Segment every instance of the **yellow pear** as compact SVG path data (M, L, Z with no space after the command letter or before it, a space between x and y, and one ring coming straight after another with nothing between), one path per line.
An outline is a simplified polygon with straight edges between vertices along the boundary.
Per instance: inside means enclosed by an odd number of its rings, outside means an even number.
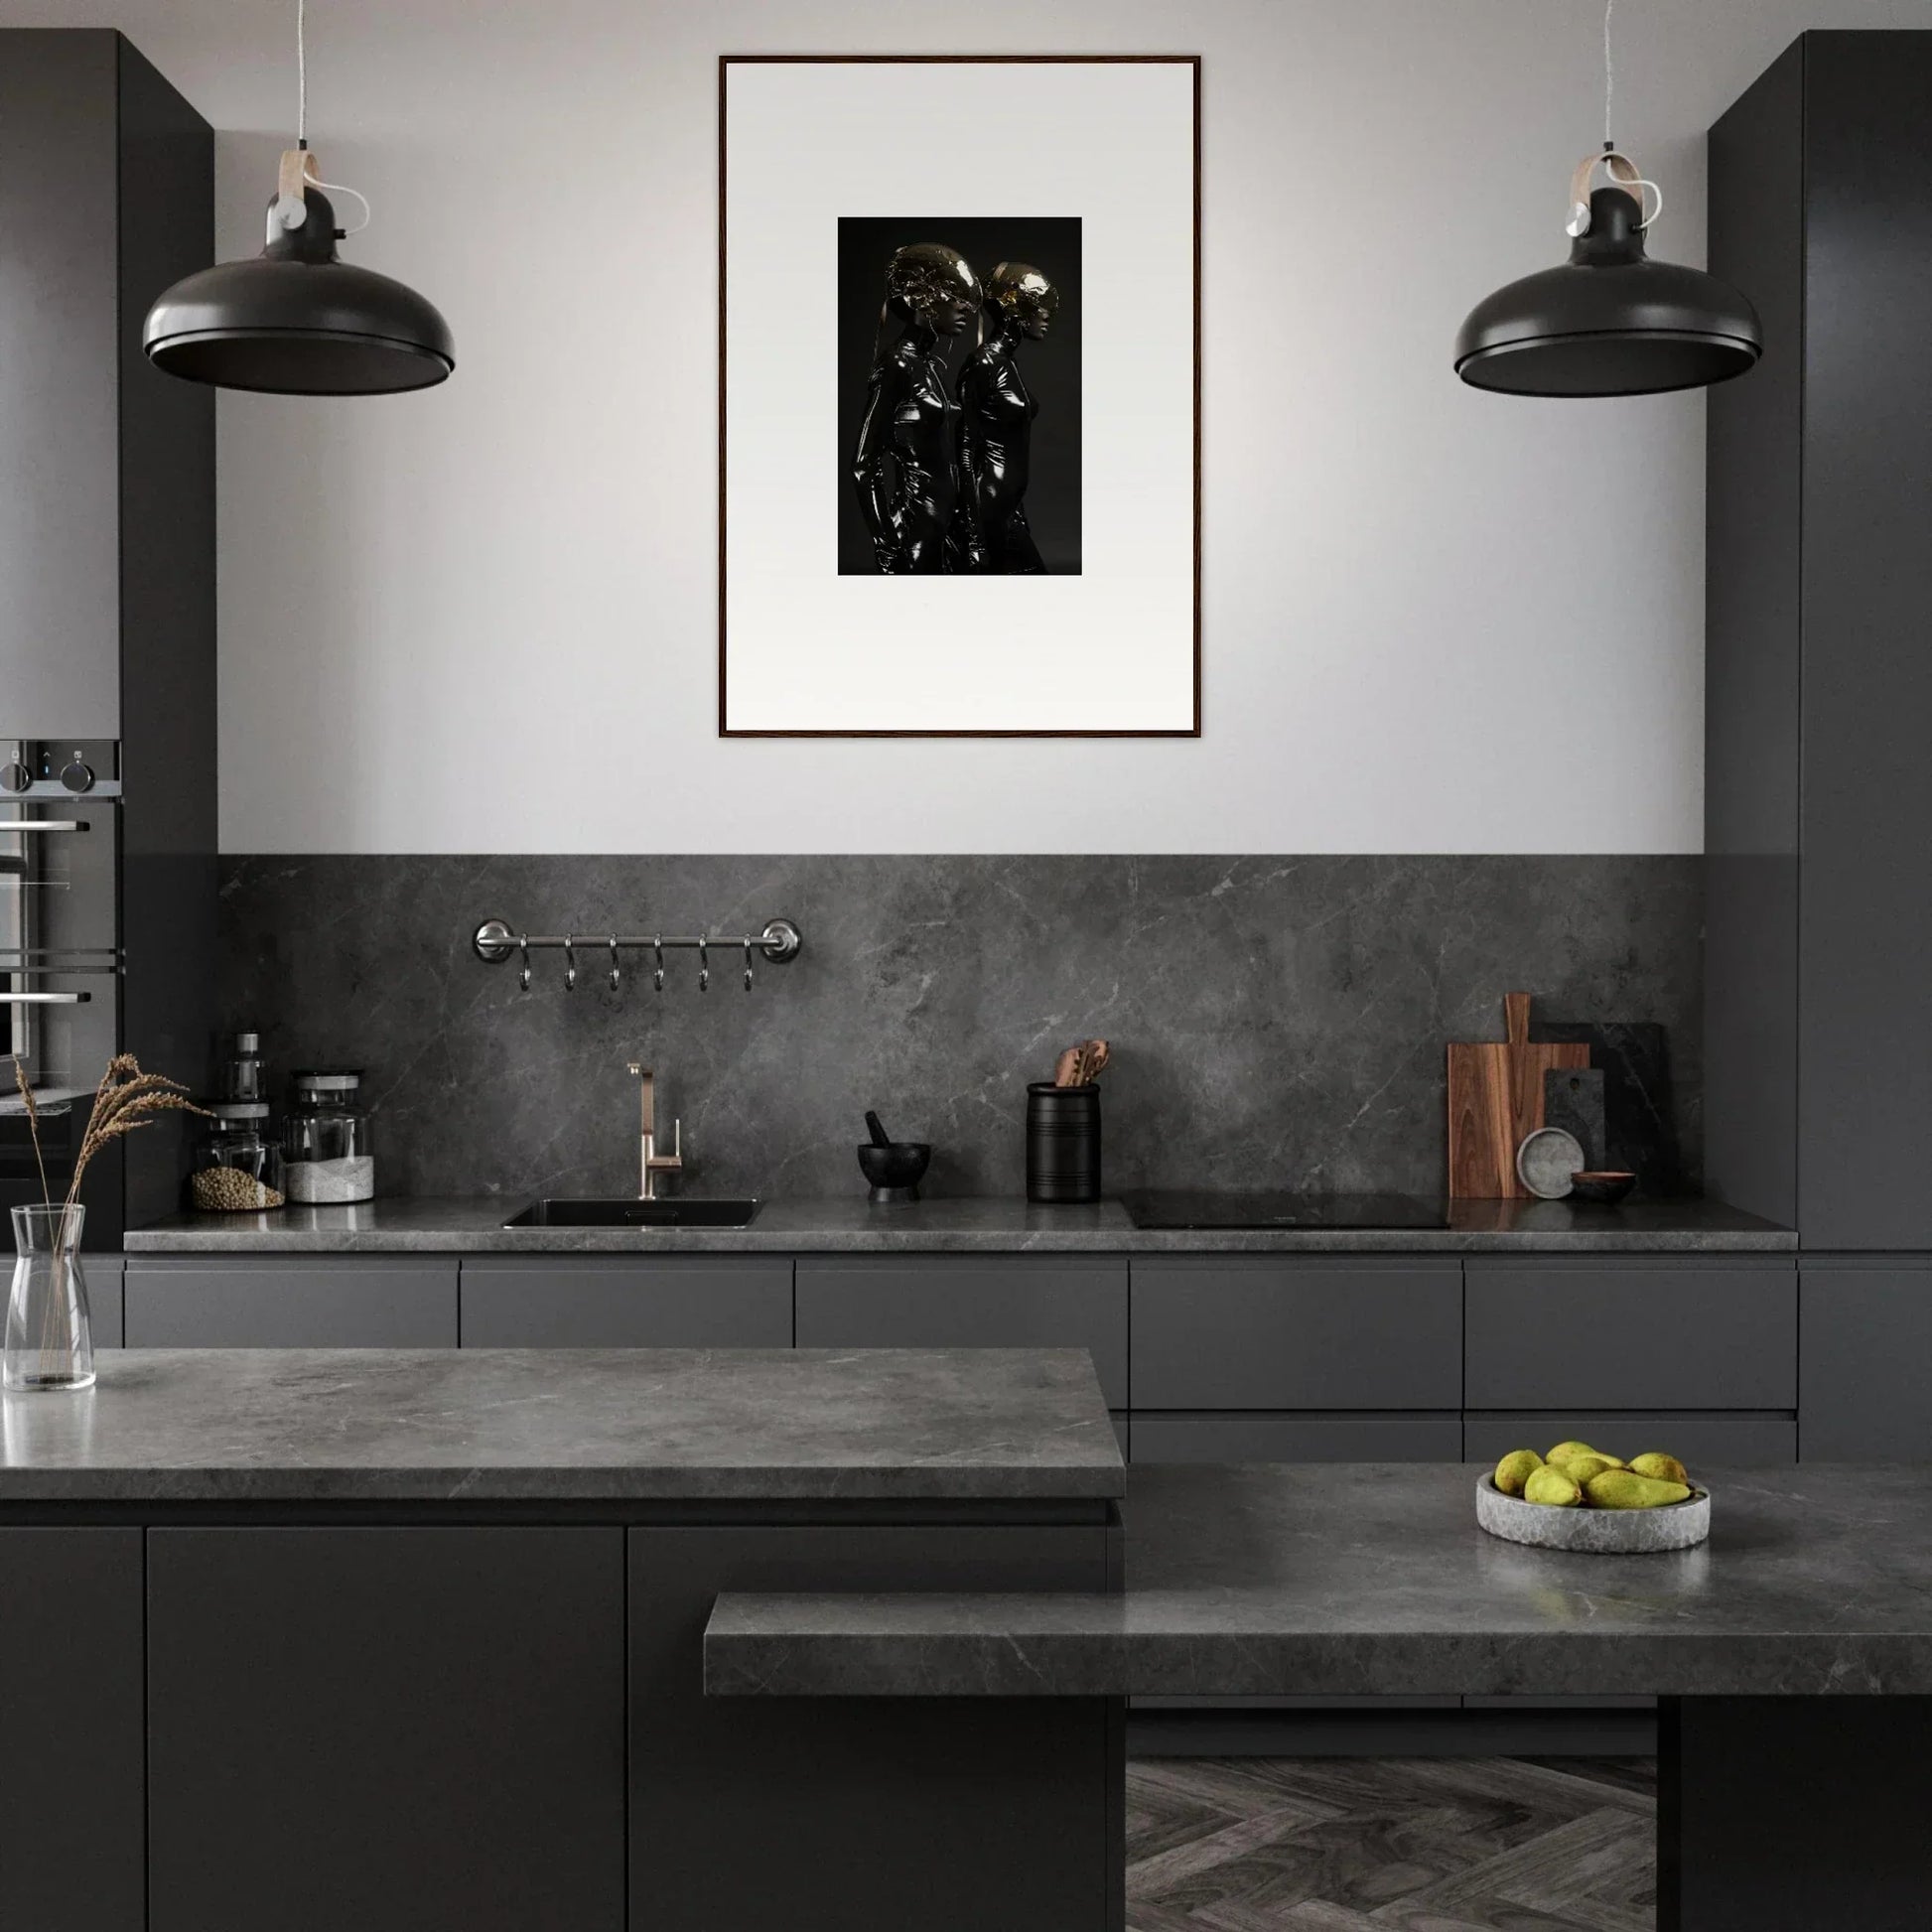
M1607 1470L1619 1468L1623 1465L1612 1457L1593 1451L1569 1455L1553 1463L1581 1485L1587 1485L1591 1478Z
M1546 1465L1532 1472L1526 1481L1523 1493L1525 1500L1533 1503L1562 1507L1576 1507L1583 1501L1583 1490L1576 1481L1559 1469Z
M1689 1476L1686 1467L1678 1458L1665 1452L1653 1451L1632 1458L1628 1466L1633 1472L1647 1477L1679 1484L1689 1484Z
M1505 1454L1496 1465L1493 1480L1496 1488L1504 1494L1520 1495L1530 1476L1543 1465L1543 1460L1533 1449L1518 1449Z
M1586 1487L1588 1502L1595 1507L1609 1509L1653 1508L1682 1502L1692 1493L1686 1484L1658 1480L1623 1468L1603 1472L1591 1478Z

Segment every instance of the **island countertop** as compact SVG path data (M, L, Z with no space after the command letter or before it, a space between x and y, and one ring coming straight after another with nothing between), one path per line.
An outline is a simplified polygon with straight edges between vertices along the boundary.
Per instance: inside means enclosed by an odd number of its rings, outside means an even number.
M1082 1350L104 1350L94 1390L7 1397L0 1405L0 1504L360 1503L1094 1501L1124 1494L1125 1471L1092 1365Z
M1217 1253L1614 1254L1791 1253L1797 1234L1720 1202L1698 1199L1631 1202L1617 1208L1560 1201L1465 1201L1449 1204L1446 1227L1414 1229L1142 1229L1114 1199L1090 1205L1041 1206L1002 1197L941 1197L882 1208L853 1197L767 1200L744 1229L502 1226L526 1202L512 1195L458 1198L396 1197L349 1206L290 1206L268 1213L180 1214L125 1235L128 1254L164 1256L286 1254L772 1253L777 1254L1006 1253L1168 1254Z
M712 1695L1513 1695L1806 1696L1932 1695L1932 1491L1916 1467L1818 1464L1784 1469L1697 1470L1714 1498L1710 1542L1687 1551L1639 1556L1574 1555L1499 1541L1474 1522L1475 1464L1136 1466L1127 1497L1124 1594L723 1594L705 1641L707 1688Z

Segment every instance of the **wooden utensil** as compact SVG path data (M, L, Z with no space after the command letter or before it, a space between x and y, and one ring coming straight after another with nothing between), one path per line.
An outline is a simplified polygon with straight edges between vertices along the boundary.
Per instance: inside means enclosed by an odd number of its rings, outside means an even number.
M1526 1136L1544 1126L1545 1074L1552 1069L1588 1067L1590 1053L1587 1042L1531 1042L1528 1037L1531 995L1518 992L1505 995L1506 1038L1499 1042L1454 1042L1448 1045L1448 1090L1449 1191L1451 1199L1530 1198L1515 1172L1515 1153Z

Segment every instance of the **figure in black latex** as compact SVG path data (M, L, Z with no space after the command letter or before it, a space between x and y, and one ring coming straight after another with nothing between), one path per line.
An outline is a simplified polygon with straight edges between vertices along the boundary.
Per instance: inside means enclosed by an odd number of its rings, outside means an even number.
M879 570L885 574L934 573L946 568L945 535L957 484L956 406L948 393L943 345L963 332L980 305L981 291L973 271L958 251L937 242L899 247L890 265L868 400L852 470ZM889 348L884 344L889 321L896 319L903 331Z
M1032 427L1038 407L1023 379L1017 354L1021 342L1044 340L1058 305L1058 293L1039 270L1019 262L1001 262L990 275L985 286L981 344L963 369L959 381L961 484L951 543L957 570L990 574L1042 574L1045 569L1028 523L1025 501L1029 482Z

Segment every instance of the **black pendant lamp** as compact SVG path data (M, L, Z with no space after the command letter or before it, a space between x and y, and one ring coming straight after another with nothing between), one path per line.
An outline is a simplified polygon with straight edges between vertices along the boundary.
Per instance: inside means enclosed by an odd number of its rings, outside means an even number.
M340 228L306 140L306 56L303 0L298 0L299 146L282 154L277 196L268 208L266 244L255 259L220 263L177 282L154 303L144 326L144 348L153 364L172 375L230 389L306 395L373 394L412 390L442 382L455 366L449 325L433 305L400 281L339 259Z
M1573 178L1568 231L1573 238L1569 262L1508 284L1479 303L1462 324L1455 345L1455 370L1464 382L1490 391L1554 397L1627 396L1707 386L1743 373L1755 365L1762 347L1759 320L1747 297L1707 272L1649 259L1644 234L1661 210L1662 194L1605 135L1604 152L1581 161ZM1606 130L1611 99L1610 17L1613 0L1606 0L1604 26ZM1589 183L1600 165L1608 181L1592 191ZM1646 189L1657 198L1647 218L1643 209Z

